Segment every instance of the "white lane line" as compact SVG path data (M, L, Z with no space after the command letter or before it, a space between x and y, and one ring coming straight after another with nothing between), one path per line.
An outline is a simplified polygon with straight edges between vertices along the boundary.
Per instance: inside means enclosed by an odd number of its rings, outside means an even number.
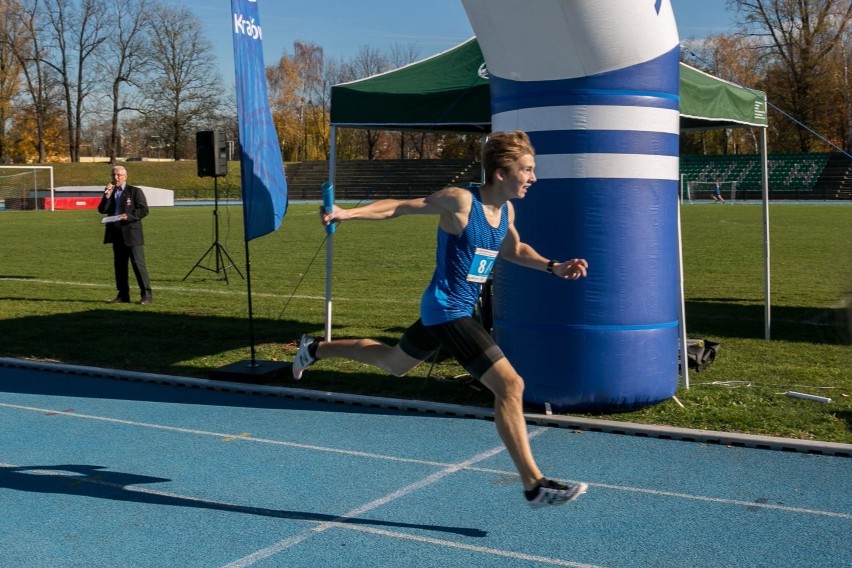
M133 421L99 416L87 415L69 411L0 403L0 408L5 408L47 414L53 413L52 418L69 417L188 434L221 438L221 439L234 438L234 441L252 442L374 459L439 467L448 467L452 465L445 462L440 462L320 446L239 435L232 433L222 433ZM788 506L714 497L621 485L599 483L583 480L591 486L597 488L697 501L771 510L852 520L852 514L814 509L792 507ZM516 477L517 473L512 471L478 467L470 465L465 468L469 471ZM560 479L573 482L578 480Z
M403 540L407 540L449 548L455 548L478 553L541 563L551 565L578 568L603 568L598 566L493 548L470 545L454 541L419 536L407 533L378 529L349 522L329 521L319 521L307 518L301 519L309 523L321 523L335 528L367 533ZM66 478L74 482L103 486L131 492L178 500L178 502L187 502L222 510L248 514L269 515L267 510L215 500L197 498L192 496L111 482L96 478L85 478L69 471L30 469L17 465L0 462L0 468L12 469L27 475L37 475Z
M852 514L814 509L800 508L773 504L714 497L629 486L601 483L584 480L590 487L620 491L637 493L688 500L746 507L754 509L764 509L852 520ZM469 470L479 472L500 475L516 475L514 472L488 468L470 467ZM560 481L576 482L580 480L560 479Z
M77 287L104 288L114 289L114 284L104 283L78 282L34 278L0 277L0 282L4 281ZM194 288L178 286L166 286L158 284L157 292L169 292L195 294L213 294L227 296L245 295L245 291L233 290ZM335 301L345 301L386 304L419 304L419 299L398 300L394 299L384 299L372 297L354 298L336 297ZM252 296L271 298L291 298L287 293L265 293L252 291ZM299 295L293 295L291 299L310 300L325 300L325 296Z
M560 559L472 545L451 541L365 527L348 522L372 510L401 498L413 492L434 484L446 477L463 470L471 470L473 465L504 451L505 447L501 445L482 452L465 461L454 464L417 460L297 444L239 436L238 440L270 443L368 457L442 466L444 469L371 502L356 508L330 521L308 521L319 523L315 527L269 546L228 564L222 568L244 568L298 544L331 528L337 528L369 533L387 537L412 541L496 556L536 562L549 565L579 568L599 568L603 567ZM208 500L145 488L118 484L94 478L83 478L80 482L89 483L118 488L123 490L207 504L251 513L252 508L212 500ZM62 416L94 420L112 423L223 438L229 437L228 434L165 426L63 411ZM31 474L48 475L78 478L74 473L34 469L27 472ZM0 407L44 413L52 412L47 409L0 403ZM530 440L546 432L548 428L537 428L529 433ZM15 468L12 464L0 463L0 467Z
M5 408L47 414L51 414L56 417L61 416L158 430L209 437L214 437L235 442L253 442L302 449L360 457L439 467L446 467L448 463L385 455L359 451L342 449L254 437L230 433L224 433L172 426L134 421L100 416L88 415L75 412L62 411L4 403L0 403L0 408Z
M578 568L604 568L600 566L576 562L554 558L515 552L466 544L458 542L432 538L368 527L349 524L343 524L340 528L363 532L394 538L413 541L451 548L455 548L485 554L551 565Z
M309 530L280 541L235 561L223 566L223 568L244 568L298 544L322 532L338 526L346 520L358 516L403 497L408 494L436 483L446 477L457 472L465 469L474 464L490 458L506 449L501 445L482 452L465 461L450 465L444 469L371 502L349 511L333 521L325 522ZM545 432L543 427L530 433L531 438Z
M740 506L757 509L777 510L787 512L829 517L852 520L852 514L818 510L746 501L731 499L718 498L658 490L606 484L596 483L587 483L591 486L607 489L648 494L658 496L678 498L706 502Z

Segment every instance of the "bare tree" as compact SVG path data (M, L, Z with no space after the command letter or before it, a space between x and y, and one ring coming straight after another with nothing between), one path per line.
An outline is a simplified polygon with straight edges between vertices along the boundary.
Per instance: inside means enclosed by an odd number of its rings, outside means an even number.
M112 103L110 133L107 151L111 162L115 160L120 148L119 129L119 121L121 113L131 110L140 110L141 104L138 99L139 92L145 71L150 65L150 46L148 34L151 23L148 15L153 9L154 0L115 0L109 4L103 17L110 22L112 31L104 45L104 65L110 85L110 91L107 96Z
M420 51L416 44L412 43L404 44L395 43L391 46L388 60L390 65L395 69L408 65L417 61L420 55ZM425 132L420 132L411 135L410 139L413 143L412 145L419 158L423 158L425 143L429 133ZM399 150L400 158L404 159L407 155L406 148L406 132L401 130L398 134Z
M298 161L300 156L302 135L302 124L300 120L301 102L301 80L297 66L292 57L285 55L279 59L278 64L267 66L266 71L271 112L279 140L278 141L285 161Z
M852 19L852 2L844 0L728 0L728 5L743 15L742 24L746 33L765 39L764 54L776 65L767 78L767 90L771 90L772 98L787 107L788 111L799 120L813 127L818 127L825 109L821 78L826 74L827 57L842 39ZM809 133L802 129L797 129L799 150L805 152L809 150L813 140Z
M96 51L106 40L106 20L102 18L106 8L103 0L80 0L76 3L69 0L48 0L46 12L55 44L52 56L45 61L59 74L64 97L69 156L72 162L79 162L84 103L94 87L96 76L87 65L92 60Z
M201 21L185 7L174 7L164 4L157 4L152 15L157 24L151 28L151 41L153 64L153 76L146 89L148 103L145 113L148 124L153 126L158 135L169 142L174 160L184 157L190 146L190 134L215 117L222 101L223 92L220 75L215 71L216 63L211 42L204 36Z
M319 98L322 113L320 117L322 132L318 137L322 158L329 159L331 155L331 142L330 138L331 130L331 112L331 90L334 85L347 81L351 78L347 75L346 66L341 60L335 59L325 60L322 75L322 86ZM337 139L338 148L341 148L341 142L347 137L343 132L350 129L342 129L344 131L338 130Z
M43 19L39 17L44 6L39 0L23 0L17 5L18 11L12 16L17 18L20 25L11 27L6 39L7 44L12 50L21 70L29 100L30 118L34 121L35 129L34 149L39 163L44 163L47 154L46 131L51 118L56 82L46 61L49 51L45 40L46 34Z
M293 55L283 55L277 64L267 67L266 72L269 88L270 103L284 159L290 161L325 158L330 155L329 129L330 89L332 78L336 76L328 70L337 68L336 64L326 65L323 50L318 44L295 41Z
M336 132L336 155L341 159L357 159L363 156L359 150L362 145L362 135L360 131L352 128L338 128ZM330 100L331 86L352 81L357 78L354 74L350 61L342 60L331 60L326 66L324 80L328 86L329 98L329 108L330 106Z
M322 124L326 114L325 110L326 96L323 81L324 55L323 49L317 44L295 41L294 46L294 60L301 84L300 101L300 121L302 125L302 140L299 154L301 159L309 159L313 156L309 148L316 147L315 138L322 138Z
M847 29L847 33L844 36L843 41L838 50L841 59L840 64L842 71L842 98L845 117L843 139L845 142L845 148L847 152L852 152L852 78L850 78L850 59L852 59L852 29Z
M731 35L720 34L701 40L687 40L683 51L689 63L711 74L743 86L747 88L762 89L764 76L766 72L757 39L739 34ZM695 132L682 133L682 149L703 154L754 153L759 153L759 142L756 129L741 128L729 129L723 128L707 130L703 128ZM693 56L699 61L693 61Z
M350 73L353 78L363 78L389 70L389 64L386 56L376 49L366 45L362 45L350 63ZM381 132L367 129L363 131L367 159L375 159L377 147L381 136Z
M14 0L10 1L0 4L0 163L5 163L8 159L7 127L12 115L12 101L18 92L20 83L19 76L21 70L19 62L15 55L22 47L14 44L15 38L21 38L20 23L18 16L20 8Z
M417 61L420 57L420 49L416 43L409 42L405 44L395 43L390 46L389 54L387 58L389 65L394 69L399 68Z

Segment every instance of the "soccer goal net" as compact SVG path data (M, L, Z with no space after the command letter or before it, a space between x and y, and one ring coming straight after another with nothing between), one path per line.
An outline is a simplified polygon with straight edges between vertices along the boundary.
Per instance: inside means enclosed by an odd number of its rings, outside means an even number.
M682 200L691 202L703 200L726 201L735 201L738 182L734 181L706 182L707 181L687 181L683 190ZM719 191L716 193L717 187Z
M0 165L0 203L7 209L42 209L47 208L53 210L54 194L54 179L52 166L14 166Z

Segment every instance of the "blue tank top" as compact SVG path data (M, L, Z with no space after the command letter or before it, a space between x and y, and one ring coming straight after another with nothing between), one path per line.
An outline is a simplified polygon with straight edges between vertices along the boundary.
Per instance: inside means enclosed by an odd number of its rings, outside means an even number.
M493 228L488 222L484 214L478 188L473 188L471 209L466 228L458 235L451 235L438 226L437 237L436 268L430 283L422 295L420 314L424 325L435 325L472 315L483 284L489 276L508 228L507 204L502 205L499 227Z

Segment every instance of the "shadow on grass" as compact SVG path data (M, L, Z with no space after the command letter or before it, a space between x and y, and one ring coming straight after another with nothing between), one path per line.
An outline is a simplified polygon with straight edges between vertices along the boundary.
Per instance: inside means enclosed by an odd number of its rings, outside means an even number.
M79 375L51 369L6 368L0 365L0 392L44 396L140 401L160 403L285 410L295 409L322 412L340 412L390 415L407 414L411 411L405 404L380 406L376 404L345 405L333 404L320 400L314 401L295 396L258 396L251 394L251 388L219 389L214 381L208 388L192 385L153 383L133 379L115 380L123 377L120 373L97 375ZM494 399L483 387L473 388L467 381L451 381L420 377L396 378L380 373L348 373L312 369L299 383L288 378L274 380L270 385L324 392L337 392L407 400L428 400L453 404L490 407ZM429 413L422 416L438 415Z
M763 304L755 304L753 300L730 298L699 299L691 299L686 302L686 315L687 331L690 336L705 335L718 338L727 337L764 339L764 330L765 310ZM844 345L850 343L848 314L846 308L823 308L772 306L770 311L771 321L771 339L786 341Z
M206 377L210 370L250 357L250 331L247 318L192 314L180 314L141 309L129 305L128 309L93 309L49 315L36 315L0 320L0 355L16 358L43 359L105 368ZM733 299L696 299L688 301L686 307L688 334L719 338L729 337L762 339L764 335L764 307L760 304L744 304L745 300ZM843 308L827 309L777 306L772 308L772 338L778 340L832 344L849 344L848 312ZM256 318L254 322L254 340L258 359L288 360L293 354L292 345L303 333L322 334L321 324L306 324L300 321ZM398 341L403 329L386 329L377 339L393 344ZM348 337L345 326L335 326L336 337ZM383 374L368 375L374 380ZM439 362L447 358L439 356Z
M213 368L233 361L217 360L224 353L245 349L245 359L250 357L251 334L248 319L197 314L180 314L152 311L134 306L121 306L115 309L96 309L49 315L36 315L0 320L0 356L45 360L115 369L175 374L187 376L205 376ZM284 360L293 355L293 348L303 333L322 336L322 326L307 324L302 321L265 319L254 317L254 346L265 346L277 352L270 355ZM399 341L405 328L390 328L374 339L393 345ZM346 326L337 324L334 329L336 337L347 337ZM211 364L190 365L185 362L205 358ZM24 301L52 303L56 300L28 299ZM81 300L80 302L103 304L102 301ZM448 358L445 353L438 361ZM289 343L290 351L284 352Z
M50 315L39 315L0 320L0 353L8 357L54 360L72 364L190 376L205 376L211 368L232 362L224 359L223 354L244 349L246 358L250 357L250 329L246 318L220 317L196 314L177 314L151 311L130 307L115 309L97 309ZM283 345L298 338L301 333L319 331L305 328L305 323L283 320L254 319L255 345L275 344L273 348L281 347L280 356L284 355ZM199 364L186 363L200 359L205 361Z
M162 313L130 306L116 309L101 309L0 320L0 356L126 371L207 378L211 371L250 358L250 333L247 319L206 315ZM444 378L438 369L426 376L393 377L381 371L354 365L342 372L313 368L304 381L295 382L289 376L270 377L269 385L395 398L407 398L468 405L491 406L493 400L489 392L471 380ZM293 343L302 333L321 334L323 330L298 321L254 319L256 358L261 361L268 360L289 361L294 354ZM387 334L376 338L394 345L399 338L395 330L386 330ZM13 386L0 381L0 387L15 392L24 386ZM347 335L345 326L337 326L334 331L340 338ZM431 362L426 360L419 369L426 375ZM93 397L104 386L88 386ZM27 388L37 389L37 383ZM173 393L162 396L174 397Z
M848 430L852 431L852 411L837 411L836 414L837 418L845 422Z
M18 302L43 303L55 303L58 301L53 298L32 298L10 297L0 297L0 301L6 300ZM62 304L89 304L102 305L107 302L102 299L63 299Z

